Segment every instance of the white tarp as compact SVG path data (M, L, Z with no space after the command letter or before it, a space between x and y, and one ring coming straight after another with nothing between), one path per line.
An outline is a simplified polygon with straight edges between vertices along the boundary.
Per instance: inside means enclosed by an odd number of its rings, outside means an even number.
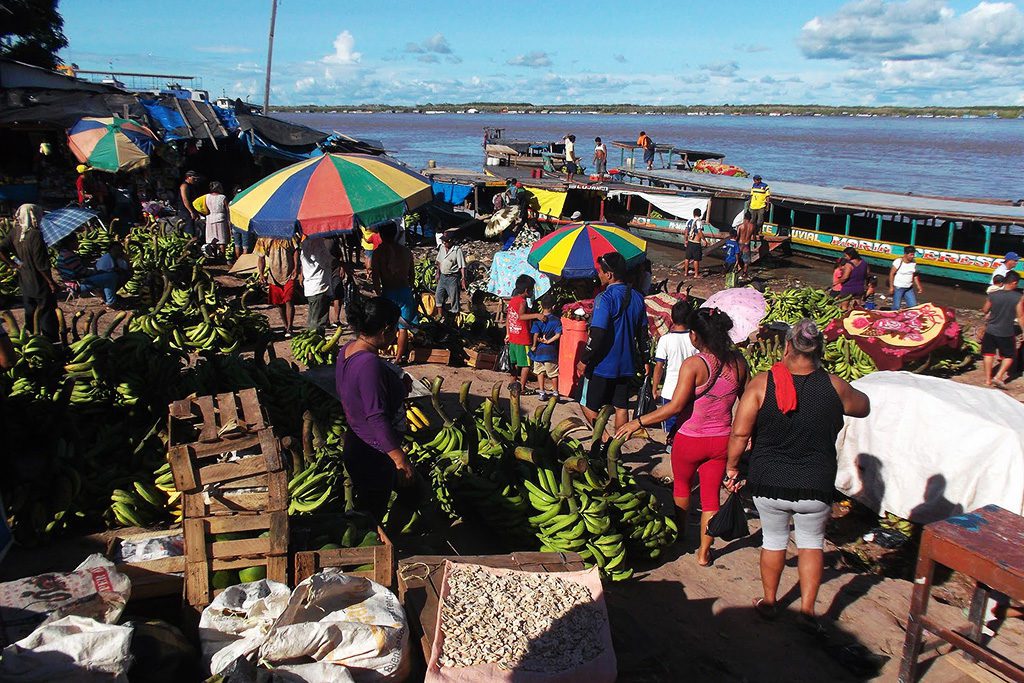
M682 196L637 192L622 192L612 191L608 193L609 197L631 194L642 198L650 203L660 211L678 219L685 220L692 218L694 209L700 209L702 216L707 217L710 203L710 199L706 196L702 197Z
M905 372L875 372L853 383L871 398L871 414L865 419L848 418L837 440L838 466L836 488L881 513L888 512L923 524L993 503L1017 514L1024 514L1024 405L1003 392Z

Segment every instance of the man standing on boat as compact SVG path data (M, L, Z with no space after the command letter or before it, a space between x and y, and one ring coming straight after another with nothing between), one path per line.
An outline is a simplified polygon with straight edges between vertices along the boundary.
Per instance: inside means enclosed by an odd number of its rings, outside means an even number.
M771 194L769 186L763 182L760 175L754 175L748 206L750 212L755 226L754 236L759 237L762 231Z
M567 181L572 182L575 174L578 172L578 162L579 158L575 151L575 135L568 135L565 141L565 157L567 176Z
M607 149L600 137L595 137L595 147L593 159L594 162L595 174L602 178L607 172Z
M693 279L700 279L699 271L703 253L703 246L702 242L704 231L704 222L700 209L693 209L693 218L687 222L685 234L686 246L686 258L684 262L684 278L689 276L691 263L693 266Z
M653 166L655 151L655 142L647 135L645 131L641 131L636 143L643 151L643 160L648 170L653 170Z
M918 304L915 292L922 295L923 291L916 269L917 264L915 260L916 250L913 246L906 246L902 257L894 260L890 269L888 282L890 294L892 298L892 310L897 311L901 309L901 303L905 301L908 308L912 308Z
M749 266L751 261L752 249L752 243L755 230L755 226L752 215L750 211L743 212L743 220L738 229L738 239L740 247L739 258L739 273L742 278L747 278L749 275Z

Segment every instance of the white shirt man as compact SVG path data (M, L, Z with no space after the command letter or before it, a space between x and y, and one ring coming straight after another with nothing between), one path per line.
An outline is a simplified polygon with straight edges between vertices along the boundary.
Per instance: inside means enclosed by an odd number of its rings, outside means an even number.
M1001 264L994 269L992 276L990 280L990 284L994 284L995 276L1001 276L1005 277L1006 273L1015 268L1019 259L1017 252L1008 252L1004 257L1002 264Z

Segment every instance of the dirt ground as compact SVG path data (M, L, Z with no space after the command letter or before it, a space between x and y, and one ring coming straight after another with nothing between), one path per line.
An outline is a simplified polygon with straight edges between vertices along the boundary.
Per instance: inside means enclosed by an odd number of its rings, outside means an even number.
M714 565L707 569L696 565L691 541L682 541L658 562L640 568L639 579L606 587L622 681L815 681L896 680L912 586L910 581L849 569L838 546L827 546L826 571L818 603L830 626L827 638L814 638L797 629L794 618L799 597L794 556L790 558L782 580L781 603L790 609L773 622L762 621L752 609L752 600L760 594L758 562L759 530L757 519L750 520L752 536L726 544L719 542ZM0 578L7 579L76 566L88 553L104 550L104 534L69 540L44 549L14 549L0 569ZM638 479L667 505L671 505L670 474L662 431L652 430L650 440L634 439L624 448L624 460L639 473ZM922 659L928 662L923 680L932 683L1002 680L944 648L929 648ZM447 402L463 381L473 379L475 401L480 401L494 383L507 379L495 372L421 364L408 369L415 377L444 377ZM951 625L965 624L963 584L952 578L937 586L929 611ZM1018 620L1005 623L991 645L1018 658L1024 650L1024 625ZM479 539L459 539L455 534L433 552L479 553ZM705 296L725 286L721 275L695 281L692 293ZM655 282L669 276L672 289L680 277L666 263L655 266ZM568 401L558 406L554 420L581 414L579 406ZM979 368L953 379L970 384L983 384ZM274 345L277 355L290 358L288 342L278 335ZM1024 381L1019 379L1008 385L1011 396L1024 399ZM405 556L428 550L414 540L399 549ZM764 271L755 274L760 281L777 287L786 285ZM69 312L73 305L101 309L98 299L62 305ZM691 517L686 539L697 536L697 518ZM305 325L305 306L297 306L296 326ZM269 315L273 328L281 327L276 312L257 306ZM221 275L223 285L240 287L241 280ZM537 399L526 396L523 403L531 412ZM969 324L972 315L965 312L962 317ZM13 309L20 322L20 306Z

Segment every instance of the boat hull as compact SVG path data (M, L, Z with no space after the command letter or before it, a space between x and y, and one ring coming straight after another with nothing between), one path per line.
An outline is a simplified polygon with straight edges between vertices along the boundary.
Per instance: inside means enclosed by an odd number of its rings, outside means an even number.
M795 251L833 259L838 258L846 247L854 247L869 264L888 271L894 259L901 255L906 244L887 240L876 240L793 227L790 231L792 247ZM986 284L990 281L993 269L1002 263L1002 258L997 256L916 246L918 270L921 274L964 282ZM767 234L778 235L778 226L766 222L764 229Z
M684 233L687 221L654 219L639 217L635 217L626 224L629 230L643 239L682 248L685 244Z

